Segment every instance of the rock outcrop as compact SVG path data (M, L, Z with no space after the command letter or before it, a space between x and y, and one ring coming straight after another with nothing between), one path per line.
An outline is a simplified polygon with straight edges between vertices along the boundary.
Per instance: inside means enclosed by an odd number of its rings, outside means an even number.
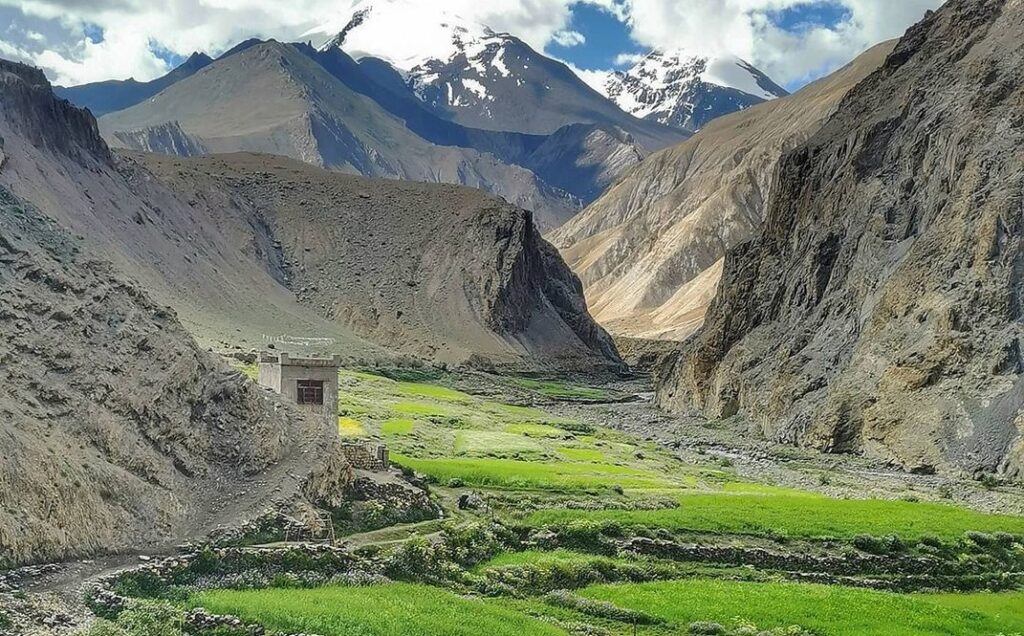
M579 281L554 249L539 234L529 213L477 190L450 185L401 182L337 174L284 158L264 155L236 154L186 159L155 155L139 156L149 170L180 195L231 217L253 219L266 228L263 242L278 246L284 266L276 272L306 307L364 337L393 349L451 363L488 362L500 365L528 363L586 368L621 364L612 341L588 314Z
M1024 252L1024 48L1024 3L1019 0L952 0L908 31L881 67L850 92L826 126L781 161L761 235L731 251L704 329L660 378L660 403L673 408L697 407L713 418L740 413L764 436L832 451L865 452L919 471L944 470L1021 477L1024 472L1024 361L1021 356Z
M0 190L0 429L0 566L120 551L156 548L203 536L217 525L240 523L276 508L309 503L338 506L352 477L334 429L280 401L199 348L177 321L172 310L153 303L141 289L120 277L109 265L87 258L71 238L6 189Z
M611 187L603 196L549 237L584 282L590 308L598 321L616 335L660 339L684 340L700 326L721 274L721 261L727 249L751 238L759 228L772 187L772 173L782 155L819 129L849 89L880 65L894 43L886 43L869 50L849 65L790 96L754 106L744 111L716 119L687 141L648 157Z

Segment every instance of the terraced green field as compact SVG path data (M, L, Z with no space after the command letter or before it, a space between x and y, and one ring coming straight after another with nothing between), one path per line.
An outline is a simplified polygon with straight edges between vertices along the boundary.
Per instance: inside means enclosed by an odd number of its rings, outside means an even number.
M643 445L610 430L593 431L589 426L545 413L537 408L494 402L434 384L396 381L363 372L343 371L340 376L341 433L354 437L366 435L380 437L389 445L395 462L422 473L438 484L458 483L495 489L564 490L661 489L685 489L695 486L695 477L665 452L649 445Z
M948 596L915 596L833 586L784 583L752 583L717 580L691 580L633 584L600 585L581 590L580 596L661 617L681 630L698 621L714 622L730 628L750 623L761 629L776 629L796 625L824 636L863 636L876 634L890 636L932 636L936 635L987 636L1024 631L1024 594L1012 593L999 595L971 594Z
M657 635L718 632L691 631L691 626L714 623L728 629L756 628L777 634L798 633L798 627L821 636L953 636L991 636L1024 633L1024 593L939 595L908 595L833 586L785 583L756 583L695 578L651 583L596 585L579 590L578 597L654 619L639 627L637 633ZM591 621L609 634L633 634L631 621L593 615L586 606L574 612L544 600L479 599L424 585L390 583L364 587L327 587L310 590L278 589L244 591L220 590L195 594L190 603L218 613L233 614L275 630L313 632L331 636L394 636L547 635L566 634L565 625ZM559 556L524 554L510 560L496 559L490 566L521 564L535 557L555 559Z
M623 536L673 540L720 541L731 545L764 544L779 550L853 551L857 539L897 535L907 542L894 553L909 558L909 551L931 546L974 567L1021 552L1020 540L994 533L1024 534L1023 517L985 514L946 504L899 500L845 499L741 479L729 464L707 457L687 465L668 451L609 429L545 412L544 407L505 404L491 392L484 398L427 382L409 382L356 371L341 372L339 433L347 437L385 440L395 463L426 476L442 499L448 498L450 524L502 521L518 537L492 551L491 560L445 561L445 568L426 567L418 572L444 572L445 580L409 577L435 584L391 583L362 587L204 592L191 599L213 611L238 615L272 629L336 635L457 636L473 634L585 634L666 636L693 633L797 635L988 636L1024 634L1024 593L982 594L899 594L858 588L785 582L786 572L720 563L688 563L640 557L616 547ZM512 378L508 384L541 397L572 401L605 399L604 391L555 382ZM451 502L468 488L483 492L490 507L484 511L455 510ZM988 554L963 536L970 531L982 532L1002 546ZM611 541L585 533L608 524L617 527ZM534 540L534 533L566 540L555 545ZM429 558L421 545L407 555L412 560Z
M192 603L217 613L235 615L285 633L314 633L330 636L520 636L527 634L541 636L558 636L566 632L537 619L496 604L459 596L449 591L424 585L392 583L365 587L326 587L309 590L273 589L244 591L222 590L201 593L192 598Z
M528 523L539 526L568 523L579 520L612 521L628 526L729 534L823 539L850 538L864 534L876 536L895 535L912 540L928 535L944 539L957 539L970 530L1024 534L1024 518L979 513L948 505L918 502L879 500L845 500L807 494L743 494L715 493L685 495L678 498L679 507L665 510L608 510L590 511L553 509L537 511L528 517Z

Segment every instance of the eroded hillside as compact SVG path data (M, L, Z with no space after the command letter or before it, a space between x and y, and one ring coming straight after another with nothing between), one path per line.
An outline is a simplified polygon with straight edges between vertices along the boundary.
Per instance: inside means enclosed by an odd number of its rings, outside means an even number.
M473 189L347 176L286 159L248 157L182 163L170 158L113 155L99 136L94 118L56 97L40 72L22 65L3 63L0 127L7 159L0 170L0 183L73 231L164 304L174 307L186 326L206 344L223 348L264 346L265 338L283 335L332 339L334 348L349 360L375 360L410 354L451 363L480 362L529 367L568 361L577 366L619 364L613 345L587 313L578 281L537 231L529 213ZM148 168L165 169L162 182ZM195 167L219 165L210 175Z
M506 365L524 359L574 368L619 364L612 340L588 315L579 282L552 247L541 238L528 213L477 190L448 185L372 180L333 173L277 156L237 154L203 158L182 159L156 155L139 156L151 170L182 195L231 216L265 219L269 240L280 246L287 266L284 277L303 305L352 331L391 348L442 361L461 363L479 358Z
M78 243L4 188L0 190L0 420L0 564L78 557L107 552L167 546L204 535L218 525L243 523L271 510L313 503L337 506L351 477L334 428L295 410L201 350L177 321L173 311L151 301L143 290L122 278L108 265L81 253Z
M598 320L616 335L682 340L699 328L719 280L725 250L751 238L760 225L772 187L772 174L781 156L819 128L849 89L880 65L894 43L882 43L832 75L810 85L795 94L714 120L688 141L648 157L586 209L550 237L584 282L590 309Z
M1024 3L1014 0L954 0L908 31L881 68L855 88L822 130L786 156L779 169L761 235L731 251L706 325L692 347L662 379L661 400L670 408L698 407L713 418L741 413L764 435L833 451L866 452L920 471L951 470L1019 476L1024 468L1020 423L1024 397L1020 348L1022 305L1021 277L1024 174L1024 52L1019 45L1024 26Z

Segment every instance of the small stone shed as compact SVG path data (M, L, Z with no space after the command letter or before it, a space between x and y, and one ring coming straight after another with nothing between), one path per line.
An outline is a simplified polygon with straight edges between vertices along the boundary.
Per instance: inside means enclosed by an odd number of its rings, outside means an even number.
M260 385L271 389L295 402L300 408L319 414L332 426L337 426L338 416L338 373L342 358L336 355L329 358L307 357L294 357L285 352L277 353L262 352L260 356L258 371L258 381Z

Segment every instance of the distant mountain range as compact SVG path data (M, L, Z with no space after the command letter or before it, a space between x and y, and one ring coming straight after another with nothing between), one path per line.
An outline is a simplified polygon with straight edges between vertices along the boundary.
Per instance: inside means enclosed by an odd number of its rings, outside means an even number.
M691 54L681 50L666 52L655 50L626 72L617 72L610 76L605 86L606 93L622 110L640 118L695 132L714 119L772 99L787 96L788 92L746 61L733 56L710 57Z
M634 69L611 79L609 98L588 86L567 65L540 54L515 36L427 7L364 2L336 22L316 28L304 36L321 46L250 40L239 44L214 60L198 52L168 75L150 82L113 81L56 89L59 95L98 114L104 137L115 147L187 156L243 150L283 155L323 167L360 175L467 185L489 191L533 212L541 229L552 230L571 218L647 155L682 141L712 117L737 110L786 92L750 66L653 54ZM410 38L394 37L411 28Z

